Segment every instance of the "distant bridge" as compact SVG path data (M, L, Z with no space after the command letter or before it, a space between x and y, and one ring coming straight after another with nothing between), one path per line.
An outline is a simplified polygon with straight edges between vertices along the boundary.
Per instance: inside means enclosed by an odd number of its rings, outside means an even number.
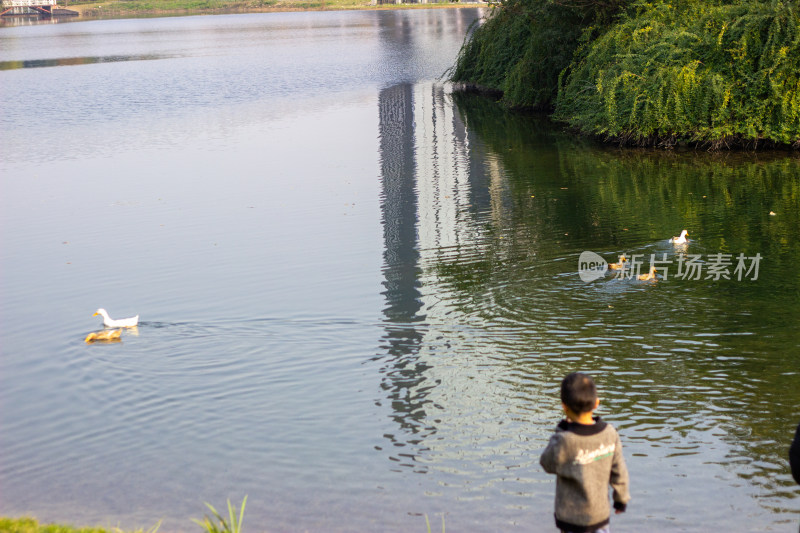
M58 0L2 0L2 5L4 8L9 7L30 7L39 6L56 5Z
M2 0L2 9L0 15L4 16L23 15L37 15L47 17L55 15L77 15L77 12L61 9L57 7L57 0Z

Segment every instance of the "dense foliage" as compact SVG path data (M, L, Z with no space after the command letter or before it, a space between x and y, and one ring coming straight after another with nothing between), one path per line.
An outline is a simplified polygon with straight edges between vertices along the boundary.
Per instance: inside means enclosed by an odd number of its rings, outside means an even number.
M462 49L452 74L453 81L460 82L486 90L502 92L505 100L511 107L550 108L555 102L559 73L569 65L575 51L582 39L610 22L614 13L627 4L626 0L507 0L494 5L492 16L473 33Z
M485 24L476 30L461 52L452 79L504 92L504 102L511 107L554 107L554 117L582 131L633 144L674 144L682 141L726 145L788 144L800 148L800 9L796 3L768 0L709 1L705 0L637 1L632 3L568 0L512 0L499 6Z

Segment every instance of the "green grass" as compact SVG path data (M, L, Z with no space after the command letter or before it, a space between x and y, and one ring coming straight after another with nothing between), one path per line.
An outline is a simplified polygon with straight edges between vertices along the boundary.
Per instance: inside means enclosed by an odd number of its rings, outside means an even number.
M0 533L127 533L118 528L106 529L95 527L85 528L53 524L41 525L34 519L29 517L17 518L0 518ZM210 511L211 515L206 514L202 520L196 519L191 519L208 533L242 533L242 526L247 498L245 494L237 514L236 506L231 503L230 499L227 500L228 516L224 518L210 503L204 503ZM129 533L157 533L162 521L160 521L147 531L139 529ZM425 520L427 528L427 533L431 533L431 527L427 514ZM444 515L442 515L442 533L445 533L445 522Z
M49 524L45 525L39 524L37 520L27 517L21 518L0 518L0 533L124 533L118 528L107 529L96 527L75 527L68 525ZM161 524L160 520L156 525L147 530L139 529L131 533L156 533Z
M94 527L86 528L78 528L66 525L59 525L55 524L41 525L33 518L26 517L22 518L0 518L0 533L126 533L118 528L106 529ZM211 516L205 515L202 521L197 519L191 519L208 533L242 533L242 525L247 497L245 495L237 516L236 507L227 499L228 513L227 521L210 503L205 504L211 512ZM147 531L140 529L132 533L157 533L162 521L160 521Z
M0 518L0 533L126 533L118 528L106 529L94 527L84 528L53 524L41 525L33 518L23 517L25 518ZM236 507L228 500L228 517L227 521L211 504L206 503L213 516L206 515L203 520L192 519L193 521L203 528L207 533L242 533L242 524L247 496L245 496L237 517ZM156 525L147 531L140 529L130 533L156 533L161 524L160 520ZM427 514L425 520L427 528L427 533L431 533L431 527ZM442 533L445 533L445 522L444 515L442 515Z
M242 523L247 497L245 496L242 502L237 521L236 507L231 504L230 500L227 500L228 512L228 521L210 504L206 502L206 505L212 513L212 517L205 515L202 521L195 519L192 520L205 529L207 533L241 533Z
M21 518L0 518L0 533L126 533L118 528L107 529L96 527L75 527L67 525L50 524L46 525L39 524L37 520L27 517ZM227 501L228 511L227 521L211 504L205 503L213 515L206 515L203 520L192 519L193 521L203 528L208 533L242 533L242 524L247 496L242 501L241 507L237 515L236 508L229 500ZM130 533L157 533L161 524L160 520L156 525L147 530L139 529Z

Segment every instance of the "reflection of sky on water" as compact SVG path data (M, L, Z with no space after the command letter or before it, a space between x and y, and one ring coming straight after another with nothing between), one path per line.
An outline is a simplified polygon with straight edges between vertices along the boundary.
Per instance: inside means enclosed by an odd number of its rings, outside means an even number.
M455 95L431 80L445 70L475 12L468 9L184 18L60 25L0 32L0 61L162 54L160 61L123 61L2 71L2 95L29 94L0 113L4 136L0 222L3 246L1 463L4 509L35 511L43 518L92 523L107 519L146 528L162 515L169 531L190 530L205 500L217 504L249 494L246 520L273 530L407 531L445 512L448 531L529 530L530 523L551 525L553 479L540 472L537 456L558 417L557 382L576 366L597 373L603 393L602 413L621 428L634 477L636 511L615 522L615 532L717 522L735 530L742 515L759 527L796 516L797 490L788 480L781 427L791 425L798 399L791 354L797 353L797 198L796 163L766 156L681 159L681 154L622 153L572 138L543 121L506 113L489 101ZM586 285L577 275L577 256L587 248L610 258L618 253L662 252L664 239L686 226L693 230L693 249L765 254L760 283L629 283L609 276ZM113 346L86 346L82 337L98 324L89 316L100 304L120 315L142 313L140 332ZM54 85L60 89L57 107L39 105ZM50 150L31 150L31 137Z

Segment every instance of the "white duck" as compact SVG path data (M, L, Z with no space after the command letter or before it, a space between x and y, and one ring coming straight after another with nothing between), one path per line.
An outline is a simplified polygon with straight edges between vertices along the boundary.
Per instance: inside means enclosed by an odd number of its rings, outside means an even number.
M98 314L102 316L104 325L111 328L136 327L138 323L139 315L130 318L114 320L110 317L105 309L100 308L91 316L97 316Z
M671 237L669 240L670 243L675 244L684 244L688 242L689 242L688 236L688 232L685 228L681 233L679 237Z

